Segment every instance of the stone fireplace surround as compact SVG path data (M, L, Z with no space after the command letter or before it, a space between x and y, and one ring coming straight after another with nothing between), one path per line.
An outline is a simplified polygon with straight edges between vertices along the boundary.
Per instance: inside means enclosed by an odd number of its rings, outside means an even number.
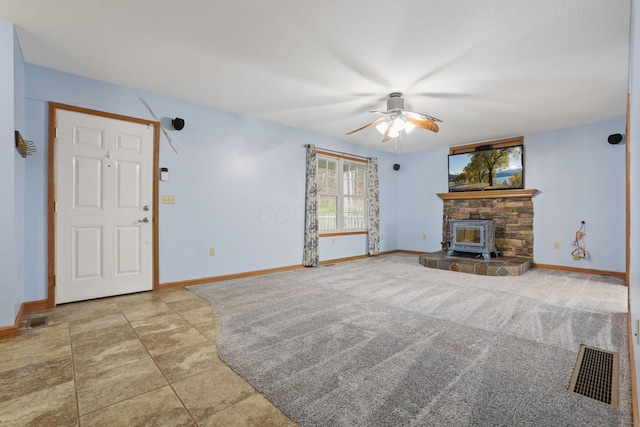
M461 192L437 193L443 201L443 242L449 242L449 220L456 219L467 219L494 220L496 224L496 245L501 257L512 257L533 258L533 205L532 198L538 191L534 189L526 189L524 190L493 190L473 192Z

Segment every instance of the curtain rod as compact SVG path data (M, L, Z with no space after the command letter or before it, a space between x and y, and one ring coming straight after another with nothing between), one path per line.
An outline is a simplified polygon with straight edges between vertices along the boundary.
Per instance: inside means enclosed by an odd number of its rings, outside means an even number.
M358 155L347 153L329 149L318 147L316 147L317 150L322 151L326 151L347 156L359 158L363 159L368 160L371 158Z

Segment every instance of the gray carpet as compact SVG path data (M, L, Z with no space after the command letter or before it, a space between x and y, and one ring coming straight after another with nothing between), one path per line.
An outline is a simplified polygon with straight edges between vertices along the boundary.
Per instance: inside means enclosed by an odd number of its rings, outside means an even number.
M417 255L393 254L380 257L191 287L192 291L209 301L221 324L218 345L220 357L301 426L631 426L630 373L626 327L627 291L621 280L610 277L534 269L519 277L487 277L429 269L418 264ZM581 344L621 353L620 409L566 391Z

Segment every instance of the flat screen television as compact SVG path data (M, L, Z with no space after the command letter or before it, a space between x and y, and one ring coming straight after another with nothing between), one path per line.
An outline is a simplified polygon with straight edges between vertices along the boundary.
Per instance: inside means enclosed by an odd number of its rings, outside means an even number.
M524 149L523 144L506 148L484 149L480 147L473 152L454 154L450 154L448 158L448 180L449 192L478 191L514 189L524 189Z

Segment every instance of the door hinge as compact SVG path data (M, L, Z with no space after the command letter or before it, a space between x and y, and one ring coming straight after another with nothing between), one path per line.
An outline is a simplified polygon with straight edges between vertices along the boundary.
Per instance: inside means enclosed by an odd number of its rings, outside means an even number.
M55 214L56 211L57 213L57 201L54 201L53 203L54 207L53 205L54 209L53 208Z
M57 285L57 277L55 274L53 277L53 286L56 287Z
M55 137L57 140L58 136L58 129L56 126L55 131Z

